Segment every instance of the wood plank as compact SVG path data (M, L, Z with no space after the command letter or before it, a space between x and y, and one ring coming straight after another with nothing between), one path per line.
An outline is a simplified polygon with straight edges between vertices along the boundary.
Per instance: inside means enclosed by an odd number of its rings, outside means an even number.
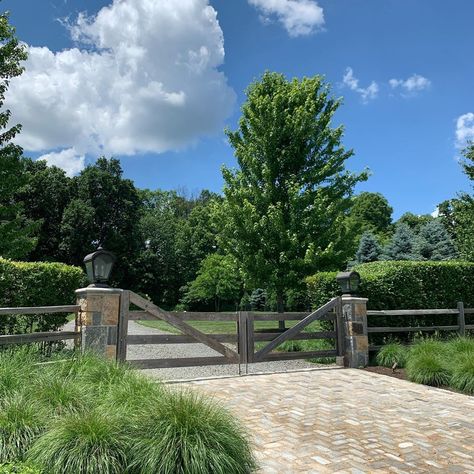
M464 308L464 313L467 314L474 314L474 308Z
M117 345L117 360L123 362L126 360L127 348L128 326L128 320L130 301L130 295L128 290L124 290L120 296L119 320L118 322Z
M67 331L61 332L39 332L26 334L4 335L0 335L0 345L13 344L29 343L44 342L59 341L64 340L77 339L81 337L81 334L77 332Z
M199 343L194 337L186 335L162 334L157 334L155 335L128 335L127 339L127 343L131 345L146 344L194 344ZM237 343L237 334L209 334L209 336L220 342L231 343Z
M278 336L263 348L254 354L254 360L259 361L267 354L291 337L301 332L305 327L323 316L337 305L340 297L336 297L329 301L329 302L322 306L312 313L308 315L302 320L286 331Z
M201 312L197 313L191 312L171 312L167 312L178 317L184 321L237 321L238 317L238 313L228 313L224 312L220 313L212 312L214 313L205 313ZM130 311L129 316L129 320L153 320L160 319L150 314L146 311Z
M130 301L160 319L164 320L171 325L184 333L193 337L198 341L206 345L225 356L234 363L238 363L239 355L233 350L223 345L215 339L191 326L174 315L163 310L149 301L133 292L130 292Z
M257 362L272 361L284 360L303 359L308 359L322 357L337 357L337 349L332 350L325 350L302 352L276 352L266 355L261 359Z
M239 364L248 365L248 349L247 328L248 312L243 311L239 313L238 317L237 330L238 342ZM240 367L239 369L239 375L240 373Z
M407 332L428 332L440 330L453 331L457 331L459 328L459 326L451 325L453 326L433 326L401 327L368 327L368 333L384 333Z
M337 336L336 337L336 348L338 356L343 356L345 353L345 329L344 325L345 325L343 316L342 305L342 297L336 307L336 318L335 323Z
M304 340L327 339L336 339L336 331L318 331L320 332L305 333L301 333L293 336L286 340ZM271 341L275 339L276 335L275 333L254 333L254 341ZM283 332L279 334L284 334L284 332Z
M154 359L129 360L126 362L138 368L146 369L167 368L187 367L196 366L200 366L228 364L234 363L227 358L220 356L215 357L205 357L183 358Z
M414 316L421 315L419 316L430 315L438 315L457 314L459 313L458 309L419 309L415 310L382 310L378 311L372 310L367 311L367 316Z
M283 320L290 321L301 321L311 313L306 312L304 313L253 313L255 321L279 321ZM320 319L322 320L327 321L334 321L336 317L335 312L330 312Z
M467 330L473 330L474 328L474 324L470 325L466 325L465 328Z
M81 307L78 305L65 305L61 306L49 306L27 307L8 307L0 308L0 315L29 314L33 315L38 314L68 313L76 313L80 311Z
M458 302L458 312L459 310L458 320L459 332L460 336L464 336L466 328L465 327L465 319L464 306L463 302Z

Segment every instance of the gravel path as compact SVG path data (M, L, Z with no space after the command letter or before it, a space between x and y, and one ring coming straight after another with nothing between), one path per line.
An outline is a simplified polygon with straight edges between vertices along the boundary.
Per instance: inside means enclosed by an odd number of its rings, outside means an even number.
M139 359L196 357L219 356L221 355L206 345L200 343L193 344L129 345L127 349L127 360ZM224 365L159 369L142 370L144 373L167 380L174 380L203 378L221 376L234 376L239 374L239 364L231 365ZM280 361L249 364L248 369L248 373L274 372L303 369L304 368L314 368L318 365L302 360L291 360L289 361ZM166 332L140 325L133 321L129 321L129 334L167 334ZM242 372L246 368L242 366Z
M220 356L216 351L201 343L191 344L157 344L127 345L127 360L178 358L197 357ZM145 374L166 380L183 380L225 376L234 376L239 374L239 364L204 366L142 370ZM320 365L301 360L291 360L287 361L263 362L248 365L248 373L257 373L280 372L310 368L314 368ZM134 321L129 321L128 334L137 335L169 334L167 332L140 325ZM65 325L64 330L74 330L74 321ZM246 366L241 366L243 374Z

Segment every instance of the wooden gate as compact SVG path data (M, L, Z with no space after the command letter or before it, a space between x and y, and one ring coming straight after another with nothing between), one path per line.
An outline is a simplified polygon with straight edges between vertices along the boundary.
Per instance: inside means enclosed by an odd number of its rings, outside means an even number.
M201 343L219 353L221 356L130 360L128 362L140 368L165 368L229 364L246 364L257 362L324 357L334 357L343 354L342 311L340 298L335 298L317 310L311 313L227 312L174 312L166 311L144 298L131 291L123 291L121 298L117 358L122 361L126 360L127 346L137 344L178 344ZM128 335L128 320L162 320L181 332L181 334ZM303 352L271 352L287 340L335 339L335 349ZM220 321L235 322L236 332L231 334L207 334L193 327L188 321ZM258 328L258 321L298 321L295 325L284 331ZM333 321L333 330L313 332L301 332L310 324L318 320ZM255 353L255 347L266 341L269 343ZM140 310L130 310L131 304Z

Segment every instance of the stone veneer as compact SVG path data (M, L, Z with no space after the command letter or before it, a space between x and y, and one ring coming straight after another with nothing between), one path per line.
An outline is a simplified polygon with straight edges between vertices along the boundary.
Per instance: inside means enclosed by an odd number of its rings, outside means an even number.
M76 319L76 331L82 332L81 345L82 352L92 351L100 354L112 359L116 359L118 325L120 308L120 297L123 290L110 288L92 288L91 287L76 290L77 303L81 308Z
M356 297L349 295L342 295L342 310L345 336L344 341L345 345L344 352L344 367L358 368L367 366L369 361L368 336L367 327L367 299Z

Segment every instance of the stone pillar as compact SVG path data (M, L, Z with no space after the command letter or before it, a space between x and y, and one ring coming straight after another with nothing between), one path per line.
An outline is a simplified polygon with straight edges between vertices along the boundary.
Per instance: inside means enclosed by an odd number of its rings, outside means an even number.
M367 367L369 360L367 320L367 299L357 297L350 295L342 295L342 310L344 325L344 348L344 366L350 368L356 368Z
M93 288L89 287L76 290L76 295L77 303L81 308L76 319L76 331L82 332L81 343L81 352L87 352L92 351L111 359L116 359L117 355L117 341L120 307L120 298L122 293L122 289L106 288Z

